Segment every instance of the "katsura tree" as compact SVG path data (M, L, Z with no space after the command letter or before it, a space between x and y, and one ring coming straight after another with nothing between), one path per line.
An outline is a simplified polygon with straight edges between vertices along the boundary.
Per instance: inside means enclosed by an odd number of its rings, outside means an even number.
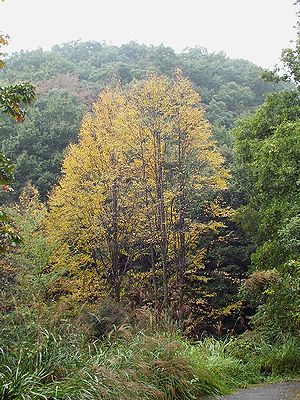
M166 308L176 299L176 311L181 313L187 272L193 269L203 254L203 250L197 247L199 237L206 229L215 229L218 224L202 220L196 211L197 205L209 199L209 193L226 188L227 171L223 168L223 159L217 151L215 143L211 138L210 126L204 115L204 110L200 103L200 97L193 88L191 82L183 76L180 71L175 71L172 81L162 77L153 77L135 84L128 91L129 100L138 113L138 127L136 138L138 153L134 156L142 162L142 178L140 182L140 211L143 216L146 237L144 241L150 248L154 287L154 293L157 289L157 272L162 272L163 302ZM177 284L174 296L174 280ZM206 204L208 208L212 211L212 207ZM214 211L218 207L214 204ZM170 294L170 284L172 289Z
M128 119L134 118L119 87L103 91L93 106L93 112L85 116L79 136L79 144L70 145L63 163L63 175L58 185L54 188L49 201L50 208L49 233L59 244L54 264L68 270L67 279L62 279L59 283L68 285L72 282L71 292L76 292L80 299L90 299L97 296L108 288L112 296L119 301L123 276L134 256L135 247L136 219L138 215L137 204L134 194L134 185L139 173L139 165L131 154L131 145L133 138Z
M34 88L30 83L27 82L13 85L0 86L0 110L17 121L19 122L23 122L25 117L25 111L22 104L27 104L32 102L34 98ZM9 223L7 215L0 209L0 253L6 251L9 246L14 245L20 241L20 238L14 232ZM10 159L5 156L4 154L0 153L0 184L4 191L10 191L13 175L14 166ZM3 46L8 44L8 37L0 35L0 49ZM4 53L0 52L0 69L4 67L3 54Z
M119 87L109 88L101 93L93 108L93 113L87 115L83 123L78 144L70 146L63 165L63 176L50 197L49 235L56 238L58 244L56 256L53 260L54 268L61 268L62 276L60 283L66 283L66 291L81 293L82 299L101 295L108 288L118 301L122 293L122 284L127 284L133 275L137 273L137 286L142 287L141 263L145 265L153 287L155 308L160 301L167 310L173 302L179 317L183 306L186 275L201 264L204 250L197 247L199 238L204 231L217 229L222 224L211 219L221 211L217 203L211 204L212 194L226 188L227 171L223 168L223 159L217 151L199 97L188 80L178 70L171 79L159 76L151 76L124 89ZM202 207L207 215L204 219L196 212ZM68 289L68 283L72 282L73 286Z

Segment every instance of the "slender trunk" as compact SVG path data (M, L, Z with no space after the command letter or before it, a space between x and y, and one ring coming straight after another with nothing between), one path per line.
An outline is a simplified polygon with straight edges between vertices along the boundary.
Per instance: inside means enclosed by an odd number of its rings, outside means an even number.
M167 262L168 242L167 238L166 215L165 211L164 190L164 179L163 172L162 147L160 131L155 134L156 166L156 186L158 205L158 221L160 236L160 241L161 257L163 277L163 301L166 310L169 306L168 283L168 267Z
M98 263L97 251L96 249L92 249L92 256L93 262L93 266L96 272L99 284L100 286L101 284L101 275L99 270Z
M155 318L155 322L157 322L158 301L157 287L156 272L155 255L154 251L154 247L152 244L150 249L151 255L151 263L152 279L154 294L154 308Z
M152 224L151 217L149 214L148 208L150 204L149 197L150 188L147 182L146 169L146 164L144 154L143 141L141 141L141 154L143 170L144 195L144 199L146 208L146 217L148 221L149 234L150 236L153 232L153 228ZM157 317L158 294L157 289L157 282L156 271L155 256L153 240L151 237L150 251L151 261L151 266L152 280L154 295L154 302L155 320Z
M112 290L114 294L116 301L120 301L120 289L121 283L120 279L121 279L119 268L119 255L118 232L118 208L117 189L117 185L115 180L112 187L112 224L111 247L111 255L112 277L112 286L113 284Z
M178 134L178 165L179 201L179 210L178 223L179 237L178 260L178 280L179 288L178 311L178 316L180 325L182 325L183 321L184 314L183 310L184 290L184 276L186 268L186 249L185 226L185 213L186 209L185 188L185 183L184 158L184 152L181 133L179 129Z

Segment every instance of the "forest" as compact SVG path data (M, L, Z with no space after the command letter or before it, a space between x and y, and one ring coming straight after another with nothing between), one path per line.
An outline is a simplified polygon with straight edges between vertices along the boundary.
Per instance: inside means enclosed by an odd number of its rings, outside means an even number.
M117 46L105 43L77 41L54 46L51 50L20 51L8 57L4 54L8 39L3 34L0 38L0 144L0 313L0 400L88 400L199 399L208 395L217 397L253 383L299 379L300 277L300 218L299 214L300 106L300 42L298 37L294 47L282 50L283 73L267 71L246 60L229 58L223 53L210 53L203 47L190 48L178 54L170 47L142 45L134 42Z

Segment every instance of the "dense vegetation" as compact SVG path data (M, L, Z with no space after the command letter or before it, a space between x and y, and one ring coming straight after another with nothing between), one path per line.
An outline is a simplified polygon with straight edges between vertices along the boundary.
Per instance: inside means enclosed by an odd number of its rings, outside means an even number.
M6 115L19 122L24 122L25 111L23 107L24 104L28 104L32 102L34 98L34 87L28 82L18 83L18 84L2 86L0 88L0 110ZM18 236L9 224L8 218L5 212L0 208L0 253L6 251L12 244L16 244L20 241ZM12 183L13 177L14 166L10 159L0 151L0 184L3 190L7 192L11 190L10 184ZM3 46L8 44L8 38L0 33L0 48ZM5 65L2 59L4 53L0 53L0 69L2 69Z
M15 192L3 195L4 206L1 212L0 297L0 399L66 399L197 399L203 395L220 395L253 382L299 377L300 280L299 157L299 65L300 43L282 53L286 71L282 77L270 72L264 74L269 84L259 78L260 69L247 61L229 59L223 54L210 54L203 48L190 49L178 55L170 48L129 44L118 47L94 42L76 42L54 47L49 53L40 50L12 55L1 73L0 104L5 114L1 122L1 183L5 191L10 190L13 168L8 156L16 162ZM19 80L31 80L37 87L38 99L25 113L20 104L33 101L34 91L30 83L20 84Z
M7 120L0 132L0 140L2 144L2 151L16 162L15 183L15 198L16 200L27 180L31 180L44 198L53 185L58 180L64 150L69 143L76 141L82 118L98 95L100 90L113 80L117 80L126 85L132 81L144 78L150 73L171 77L175 68L179 68L193 83L196 90L200 95L206 111L206 116L213 125L214 135L227 158L231 159L232 147L232 138L230 130L236 117L248 112L263 102L265 94L275 88L274 84L265 82L258 76L262 71L256 65L244 60L230 60L224 53L211 54L202 48L193 48L177 55L172 48L140 45L134 42L118 47L96 42L75 42L53 47L51 51L45 53L42 49L34 51L17 53L7 60L6 68L1 71L1 81L7 83L22 80L30 80L37 86L38 99L29 110L26 120L23 124L17 126Z

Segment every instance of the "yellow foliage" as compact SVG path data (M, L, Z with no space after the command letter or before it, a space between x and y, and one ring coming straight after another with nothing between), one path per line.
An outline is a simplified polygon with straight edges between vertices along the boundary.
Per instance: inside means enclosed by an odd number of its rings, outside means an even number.
M145 80L134 83L125 89L116 86L105 89L94 104L92 112L85 116L79 135L79 142L70 146L64 160L61 179L51 194L49 201L50 213L48 224L48 233L58 244L52 267L62 273L64 282L69 279L72 283L69 290L77 300L94 299L109 287L116 297L120 296L124 275L144 257L150 258L150 250L155 254L155 269L164 269L163 280L171 272L169 265L176 264L180 247L185 246L185 268L202 265L205 252L197 248L199 236L211 229L215 231L224 225L220 222L200 223L194 215L194 205L200 202L205 191L224 190L229 175L223 165L223 157L217 152L215 143L211 138L211 128L205 117L199 96L188 79L177 69L172 80L159 76L151 76ZM220 218L229 214L230 210L225 211L215 203L209 211Z

